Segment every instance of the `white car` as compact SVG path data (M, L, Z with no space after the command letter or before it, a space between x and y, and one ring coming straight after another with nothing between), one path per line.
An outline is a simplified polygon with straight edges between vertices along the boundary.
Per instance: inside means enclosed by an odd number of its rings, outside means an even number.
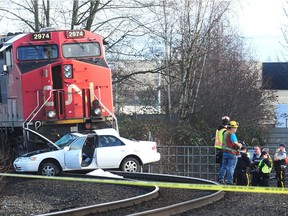
M46 142L50 143L52 147L24 154L14 160L13 165L16 172L37 172L42 175L49 176L55 176L63 171L80 170L90 170L99 168L104 169L118 169L129 172L139 172L142 165L160 161L160 153L158 153L156 143L151 141L134 141L120 137L117 131L111 128L106 129L99 129L83 133L77 132L66 134L54 143L44 137L40 137Z

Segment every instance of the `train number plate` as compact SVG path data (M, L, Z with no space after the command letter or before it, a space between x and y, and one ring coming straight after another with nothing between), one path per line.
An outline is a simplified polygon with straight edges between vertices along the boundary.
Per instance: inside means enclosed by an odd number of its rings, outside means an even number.
M85 32L82 30L73 30L69 31L66 31L66 37L69 38L83 38L85 36Z
M40 33L33 33L32 36L32 40L37 41L47 40L51 40L51 33L49 32L42 32Z

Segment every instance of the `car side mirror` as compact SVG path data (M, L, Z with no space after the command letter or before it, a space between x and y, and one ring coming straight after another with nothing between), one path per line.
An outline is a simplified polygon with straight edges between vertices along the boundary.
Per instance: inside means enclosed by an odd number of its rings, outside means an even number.
M69 146L65 146L64 149L65 151L69 151L70 149L70 147Z

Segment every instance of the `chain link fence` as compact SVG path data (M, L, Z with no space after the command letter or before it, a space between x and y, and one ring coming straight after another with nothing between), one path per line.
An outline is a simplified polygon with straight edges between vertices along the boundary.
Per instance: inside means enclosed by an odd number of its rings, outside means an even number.
M149 165L147 168L149 172L165 174L185 176L201 178L210 180L217 181L218 175L220 168L219 164L216 163L216 149L212 146L159 146L158 151L161 155L161 159L157 162ZM265 148L269 148L271 157L273 158L277 146L262 146L261 149ZM253 147L248 147L249 153L251 157L253 154ZM273 168L271 175L271 177L276 176Z
M150 164L148 168L150 172L165 174L185 176L202 178L207 179L214 181L216 180L220 168L218 164L215 163L216 157L215 159L216 151L214 147L204 146L162 146L157 148L161 155L161 160L155 163Z

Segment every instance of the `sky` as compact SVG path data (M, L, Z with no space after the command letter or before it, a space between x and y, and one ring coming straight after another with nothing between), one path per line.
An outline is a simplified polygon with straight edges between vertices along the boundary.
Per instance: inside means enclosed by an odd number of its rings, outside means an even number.
M285 23L287 23L287 29L288 27L288 17L286 17L283 10L284 6L288 9L288 5L287 0L240 0L240 5L238 10L239 27L244 36L255 51L256 59L262 62L272 62L285 61L288 57L287 55L285 58L285 50L281 44L285 44L283 34L281 28L285 27Z

